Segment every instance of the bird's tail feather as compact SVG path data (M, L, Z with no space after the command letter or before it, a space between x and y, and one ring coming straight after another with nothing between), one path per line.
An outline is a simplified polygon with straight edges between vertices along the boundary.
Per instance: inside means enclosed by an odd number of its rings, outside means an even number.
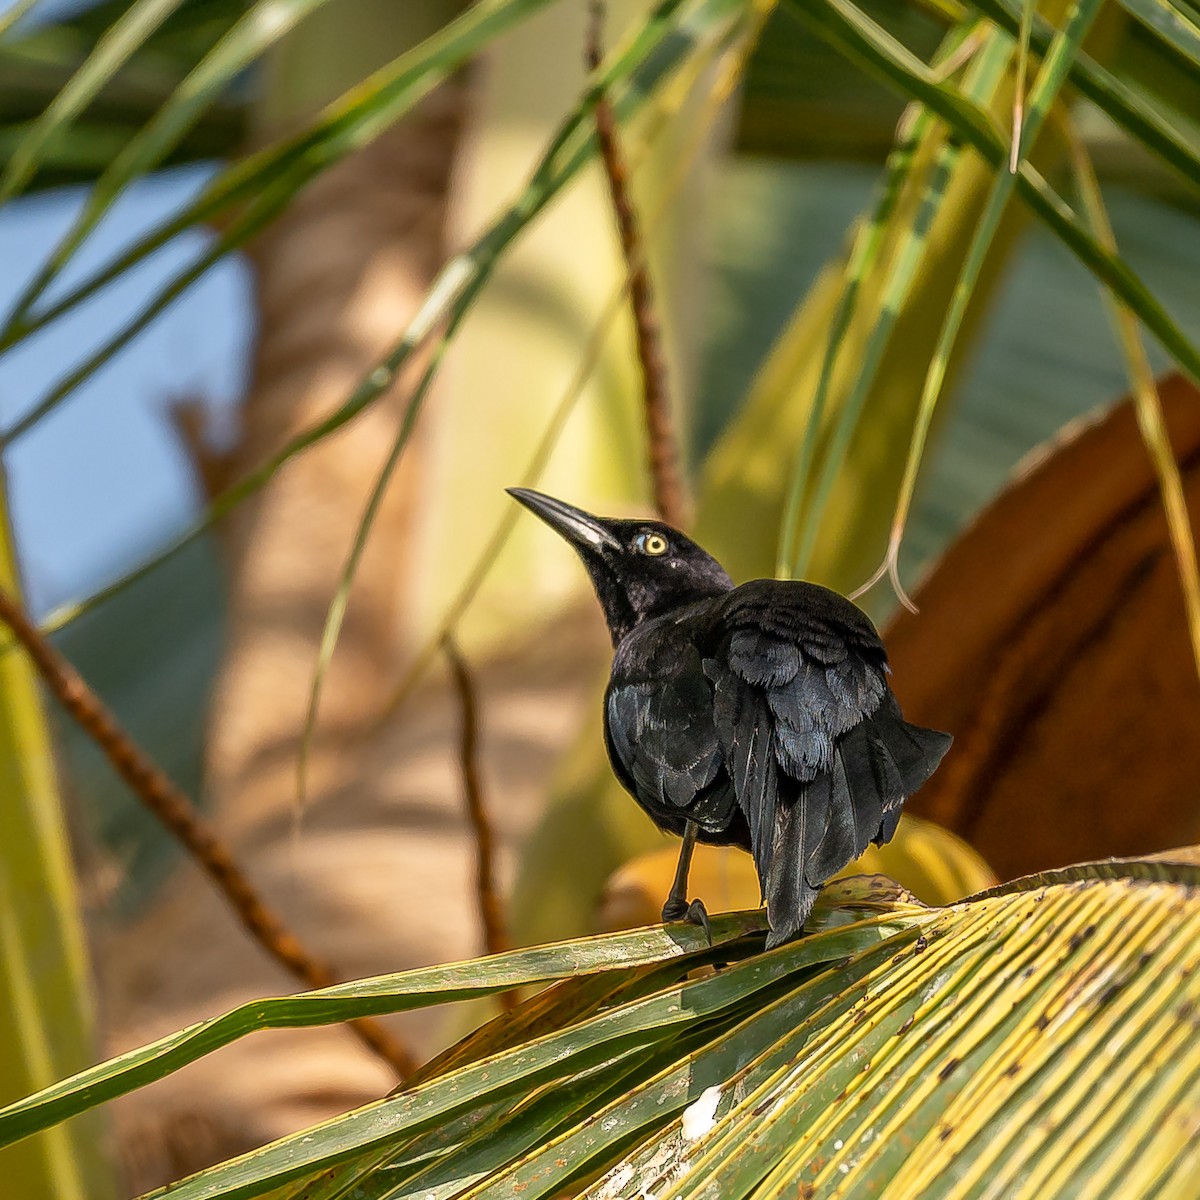
M865 726L861 724L850 731L836 747L829 777L831 792L828 822L819 842L807 859L805 873L811 885L817 887L862 853L878 831L884 818L883 801L872 764L871 745Z
M902 717L897 709L888 708L871 717L871 723L895 763L900 775L906 795L910 795L920 788L934 773L953 740L949 734L908 723Z
M875 714L869 721L868 739L870 744L872 768L878 781L882 808L882 821L873 839L879 846L890 841L897 828L905 799L919 789L933 774L952 742L950 735L908 723L901 716L897 706L892 705Z
M837 745L831 770L787 795L785 777L779 776L780 796L774 808L774 835L763 885L770 927L767 948L782 944L801 932L823 883L864 852L870 842L885 843L895 834L905 800L931 776L952 741L949 735L907 723L891 706L850 730Z
M809 881L806 864L824 836L829 820L832 797L831 775L825 775L799 788L799 795L781 797L776 807L774 836L769 868L762 881L770 930L766 943L768 949L790 940L801 932L819 892Z

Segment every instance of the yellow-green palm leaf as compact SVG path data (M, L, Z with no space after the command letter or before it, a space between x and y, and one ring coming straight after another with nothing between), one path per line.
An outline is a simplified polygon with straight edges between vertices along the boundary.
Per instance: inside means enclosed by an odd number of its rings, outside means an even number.
M716 917L712 950L692 927L604 936L253 1004L97 1068L0 1113L0 1145L137 1086L256 1028L330 1021L482 993L513 984L560 981L444 1056L404 1091L183 1181L160 1194L178 1197L307 1197L550 1197L793 1197L1176 1197L1193 1200L1200 1152L1200 870L1182 861L1145 860L1086 865L1019 881L942 908L924 908L881 877L862 877L828 887L808 937L763 954L758 914Z

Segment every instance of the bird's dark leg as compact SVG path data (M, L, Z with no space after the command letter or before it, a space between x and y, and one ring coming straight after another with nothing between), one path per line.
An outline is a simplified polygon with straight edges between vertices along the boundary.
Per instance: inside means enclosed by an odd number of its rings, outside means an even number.
M670 892L662 910L662 917L665 922L679 920L685 917L688 911L687 886L691 861L698 834L698 824L687 820L674 879Z
M711 946L711 932L708 915L702 901L698 899L688 902L687 897L689 870L699 830L698 823L687 820L672 888L662 910L663 922L686 920L703 928Z

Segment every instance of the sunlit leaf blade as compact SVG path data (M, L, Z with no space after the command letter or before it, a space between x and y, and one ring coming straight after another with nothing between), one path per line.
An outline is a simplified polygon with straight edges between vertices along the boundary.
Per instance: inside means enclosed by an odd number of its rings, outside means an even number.
M1018 139L1012 150L1007 169L998 172L961 267L923 385L908 458L900 488L886 565L891 572L894 588L906 600L898 575L898 556L933 415L945 381L951 356L958 339L967 309L1007 205L1014 192L1021 162L1026 158L1060 92L1081 45L1100 10L1100 0L1080 0L1073 7L1039 71L1028 101L1028 111L1022 120L1014 122L1014 137ZM1018 92L1016 103L1021 107L1025 100Z
M785 1104L802 1063L813 1075L813 1087L799 1114L794 1109L790 1117L820 1117L823 1112L839 1107L839 1098L889 1033L855 1018L874 993L880 973L898 977L895 1001L902 1022L915 1013L921 999L904 986L911 976L912 961L929 948L928 925L916 936L888 944L889 955L872 959L864 973L831 992L831 1004L813 1014L787 1054L771 1072L753 1076L733 1090L725 1120L712 1129L707 1147L691 1145L699 1140L684 1128L667 1130L664 1139L675 1153L657 1165L659 1181L670 1183L692 1173L692 1159L699 1171L715 1171L732 1193L741 1194L759 1180L791 1142L787 1121L771 1120ZM973 956L979 957L984 922L970 921L967 943ZM845 1025L861 1025L846 1039ZM678 1155L686 1159L685 1173L679 1171Z
M1200 68L1200 21L1196 12L1169 0L1118 0L1122 7L1173 47L1180 54L1196 66Z
M1200 867L1164 859L1087 864L1016 881L942 909L920 909L872 877L831 885L819 906L816 933L766 954L742 936L760 925L756 914L716 919L715 936L731 949L708 951L698 930L649 930L531 950L247 1006L228 1016L278 1024L285 1005L300 1005L285 1023L336 1019L332 1009L368 1011L498 989L519 982L575 975L474 1035L401 1092L154 1193L192 1200L256 1196L332 1165L336 1170L283 1195L327 1200L352 1193L362 1198L549 1197L604 1169L583 1194L594 1200L689 1197L905 1195L1058 1199L1081 1194L1187 1198L1194 1125L1200 1118ZM106 1069L129 1064L129 1056L67 1085L91 1084L83 1103L96 1104ZM733 959L725 969L683 977L690 967L725 956ZM609 984L585 976L597 968L610 970ZM10 1111L0 1114L0 1129L12 1135ZM52 1088L33 1104L58 1104ZM170 1053L168 1038L148 1051Z
M547 1085L535 1098L539 1107L536 1114L525 1110L512 1120L493 1121L477 1133L469 1116L464 1130L447 1137L443 1129L333 1167L314 1182L285 1190L286 1200L336 1200L353 1187L356 1200L368 1200L410 1190L407 1182L420 1172L419 1192L424 1196L453 1192L455 1179L486 1174L475 1158L501 1166L517 1154L503 1152L510 1139L524 1139L527 1149L546 1140L546 1131L586 1108L578 1093L549 1095L562 1084ZM524 1002L515 1012L501 1015L419 1071L413 1083L427 1080L593 1015L597 1010L640 998L679 978L680 964L668 962L662 965L563 980ZM614 1073L627 1080L626 1070L652 1075L659 1069L662 1052L629 1051ZM468 1137L476 1144L455 1155L448 1178L426 1161L436 1146L442 1154L454 1140L465 1142ZM606 1083L603 1063L584 1083L591 1094L607 1101L602 1089L612 1086L612 1073ZM703 955L689 961L703 962Z
M798 942L772 954L795 956L766 1003L750 993L701 1039L628 1090L593 1109L584 1108L555 1136L486 1177L475 1178L487 1156L487 1138L467 1139L419 1173L406 1175L402 1158L362 1182L356 1194L370 1198L419 1196L488 1198L518 1195L530 1200L561 1194L601 1166L609 1170L581 1194L592 1200L689 1197L918 1195L924 1196L1062 1198L1083 1195L1190 1197L1179 1160L1192 1160L1191 1135L1200 1114L1200 1046L1193 1035L1200 1008L1200 874L1194 866L1136 861L1090 864L1017 881L942 910L901 910ZM690 987L693 999L773 958L766 954ZM519 1140L533 1133L518 1109L490 1127L492 1136Z
M800 970L857 954L925 916L923 910L906 906L899 914L874 917L812 936L771 953L753 956L725 969L611 1009L527 1045L510 1050L377 1103L214 1168L155 1194L183 1199L254 1196L327 1163L347 1158L405 1133L418 1133L477 1108L486 1090L488 1099L526 1094L530 1087L555 1079L565 1080L608 1063L620 1070L622 1053L629 1050L667 1045L722 1017L738 1019L754 1009L782 980ZM555 1149L555 1162L568 1157L561 1138L550 1143ZM527 1196L543 1194L532 1178ZM648 1112L656 1116L660 1106L656 1100ZM548 1172L531 1169L544 1182Z
M37 168L40 156L52 139L80 113L153 31L181 4L184 0L137 0L102 37L91 55L28 131L13 153L0 180L0 205L23 189Z
M168 1073L256 1030L337 1023L359 1016L399 1011L495 993L594 970L618 970L707 951L703 931L689 926L668 929L656 928L510 952L491 958L482 970L478 961L442 965L291 996L251 1002L91 1069L0 1111L0 1145L4 1145ZM761 913L720 916L713 923L713 944L723 944L764 928Z
M696 1137L685 1136L684 1121L673 1122L648 1152L640 1150L587 1193L591 1197L695 1197L912 1195L1029 1197L1190 1195L1180 1183L1163 1192L1200 1116L1200 1053L1193 1028L1200 994L1200 896L1182 883L1095 879L1028 889L1029 884L942 911L907 951L890 957L871 972L852 1006L812 1019L805 1047L776 1074L736 1096L736 1105Z
M1009 150L983 112L966 101L955 88L934 78L928 68L847 0L786 0L818 32L904 94L920 100L940 116L994 168L1007 163ZM1025 162L1016 178L1018 192L1036 214L1107 288L1124 301L1191 377L1200 380L1200 351L1124 261L1108 252L1090 234L1079 218L1037 171Z
M683 1054L703 1031L679 1035L668 1049L635 1049L569 1079L547 1083L514 1108L511 1104L494 1110L487 1121L461 1130L458 1146L442 1148L454 1150L413 1170L407 1157L378 1172L358 1189L360 1200L372 1200L418 1194L428 1200L447 1200L475 1183L485 1179L510 1162L553 1142L564 1125L572 1125L579 1112L591 1110L641 1082L650 1065ZM456 1132L442 1128L436 1131L444 1142Z
M1185 852L1172 852L1135 858L1116 858L1048 870L996 885L966 899L971 901L997 895L1006 895L1037 888L1084 882L1096 879L1109 881L1130 880L1145 882L1167 882L1190 888L1200 888L1200 847L1188 847Z
M1148 104L1131 88L1085 53L1080 53L1072 65L1070 78L1081 94L1098 106L1115 124L1195 185L1200 185L1200 147L1186 129L1169 121ZM1019 36L1023 13L1022 0L971 0L971 6L1014 36ZM1047 53L1054 35L1054 27L1034 11L1029 32L1031 46L1041 57Z
M582 1120L562 1136L466 1194L474 1198L520 1194L531 1199L554 1195L559 1184L600 1164L638 1130L652 1134L616 1172L613 1180L631 1188L630 1195L643 1195L643 1187L653 1192L663 1179L657 1170L677 1139L674 1123L662 1131L663 1122L688 1106L712 1102L716 1114L724 1115L739 1096L778 1071L801 1048L811 1027L812 1015L850 1006L864 975L918 937L924 914L910 913L903 921L880 917L857 928L852 942L846 929L842 942L847 953L836 971L797 972L787 993L770 1003L739 1011L727 1031L713 1035L705 1046L681 1058L627 1095ZM795 965L803 966L806 958L798 957Z
M433 1078L593 1015L599 1008L655 990L663 967L649 967L572 977L549 986L510 1012L505 1011L421 1068L408 1086ZM335 1200L376 1172L372 1183L364 1184L357 1193L358 1200L392 1190L401 1180L419 1169L424 1144L433 1139L414 1139L361 1156L323 1172L318 1179L285 1190L286 1200ZM379 1170L398 1158L403 1162L407 1175Z

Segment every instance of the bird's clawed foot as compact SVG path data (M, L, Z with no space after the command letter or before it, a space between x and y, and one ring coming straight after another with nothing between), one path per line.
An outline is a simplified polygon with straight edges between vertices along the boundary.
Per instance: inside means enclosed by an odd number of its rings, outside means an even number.
M664 905L662 911L662 919L666 923L682 920L701 927L704 931L707 942L711 947L712 943L711 927L708 914L702 900L696 899L689 903L684 900L670 897Z
M712 937L709 917L703 902L699 899L695 899L689 905L686 911L685 918L688 922L697 925L703 929L708 945L712 947Z

